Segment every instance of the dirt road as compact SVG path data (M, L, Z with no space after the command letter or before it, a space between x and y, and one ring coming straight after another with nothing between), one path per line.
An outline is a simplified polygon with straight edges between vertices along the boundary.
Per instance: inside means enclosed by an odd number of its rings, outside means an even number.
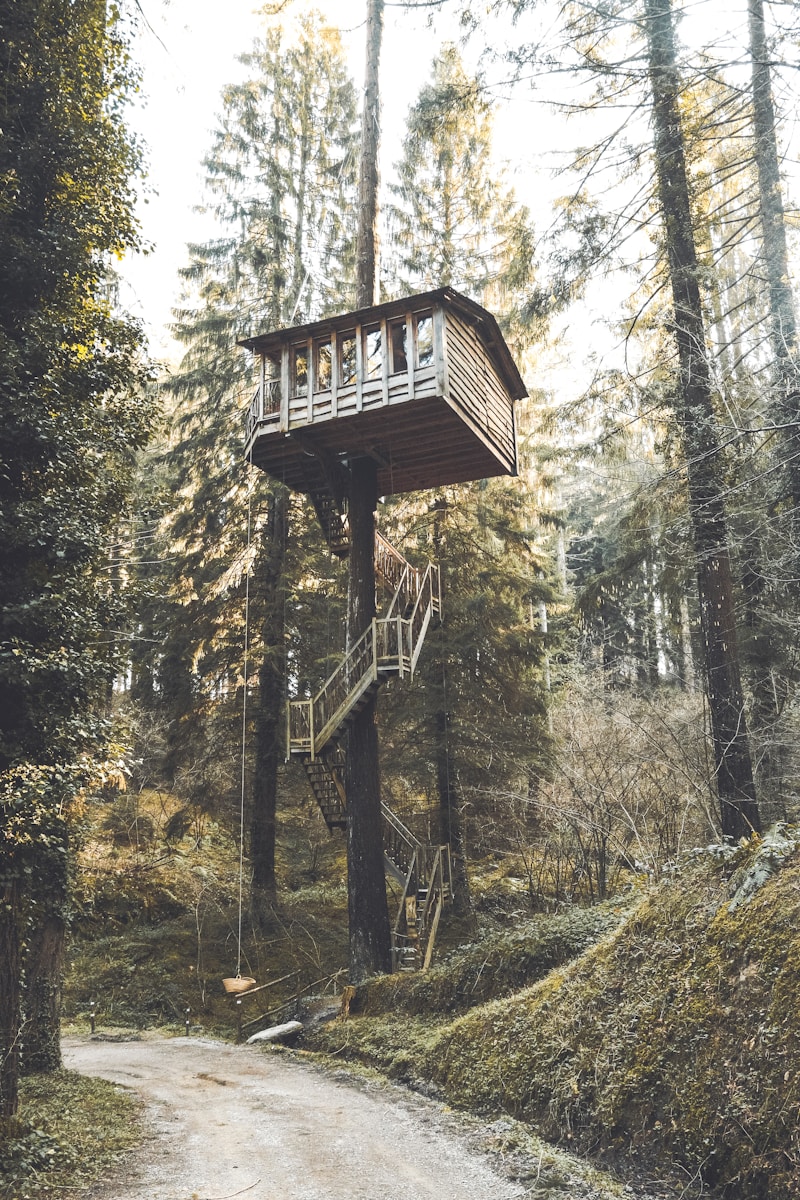
M556 1200L609 1200L633 1193L593 1176L591 1181L572 1175L561 1160L539 1157L520 1171L518 1157L513 1171L500 1154L490 1158L478 1148L503 1144L503 1121L492 1126L454 1114L439 1104L389 1084L354 1081L344 1073L325 1071L298 1058L194 1038L117 1042L72 1038L64 1043L65 1066L133 1089L146 1102L149 1119L149 1139L114 1178L91 1191L91 1200L323 1200L511 1200L546 1195Z

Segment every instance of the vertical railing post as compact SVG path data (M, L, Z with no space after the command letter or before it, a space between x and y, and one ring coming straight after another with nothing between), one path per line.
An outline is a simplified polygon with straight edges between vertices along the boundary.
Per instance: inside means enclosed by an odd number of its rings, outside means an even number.
M315 713L314 698L308 701L309 713L309 733L311 757L312 761L316 757L315 734Z

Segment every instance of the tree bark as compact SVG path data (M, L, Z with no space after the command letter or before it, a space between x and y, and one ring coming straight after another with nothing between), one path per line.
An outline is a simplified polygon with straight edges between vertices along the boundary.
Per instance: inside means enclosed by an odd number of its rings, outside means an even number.
M263 530L259 569L263 595L262 639L263 655L259 671L258 703L255 714L255 751L250 828L250 851L252 875L252 902L255 915L260 914L265 902L274 899L276 887L275 872L275 853L278 769L285 752L285 719L284 700L286 665L283 602L283 572L288 530L288 491L278 484L271 495L269 515Z
M345 779L347 802L348 891L350 974L353 984L391 970L391 939L383 864L379 756L374 693L351 723L348 739ZM378 185L379 112L379 65L383 25L383 0L367 0L366 67L359 180L356 295L358 308L374 304L376 272L376 240ZM351 462L349 508L350 538L348 610L348 650L369 627L375 614L374 538L377 501L377 466L371 459L363 458Z
M448 710L446 688L446 664L443 657L438 663L437 702L433 716L434 726L436 774L441 841L450 845L454 912L461 917L471 913L471 900L466 863L462 808L457 788L453 785L448 744L450 715ZM441 495L434 504L433 545L436 556L441 562L444 536L444 525L447 509L447 500Z
M796 317L790 278L785 216L783 205L773 99L766 39L763 0L748 0L748 13L751 59L753 126L764 258L769 289L772 346L775 359L777 381L781 389L780 416L783 421L797 421L799 404L797 355L798 343ZM795 463L793 471L793 493L796 505L800 499L800 474ZM797 429L792 431L792 462L796 457Z
M28 949L25 959L25 983L22 1003L24 1015L24 1031L22 1061L22 1074L57 1071L62 1065L60 1038L60 1018L66 926L62 904L50 905L31 930Z
M21 901L19 882L12 878L3 885L0 903L0 996L0 1119L13 1117L18 1109L19 1053L20 1031L20 993L21 959L19 935L19 912Z
M646 23L658 183L673 300L674 326L679 362L678 399L686 460L689 509L696 561L705 675L709 704L723 836L735 839L760 829L740 677L726 518L717 472L720 449L716 430L702 311L679 100L679 80L676 65L674 30L670 0L645 0Z
M376 281L378 189L379 185L378 158L380 139L380 111L379 68L383 27L384 0L367 0L367 41L366 68L361 136L356 261L357 277L356 303L359 308L375 304Z
M359 983L373 975L391 972L391 938L384 876L378 740L375 722L375 691L352 721L348 738L345 781L347 801L348 897L350 964L351 983ZM351 545L349 561L348 648L371 626L375 611L374 545L377 498L377 463L362 457L352 463L349 513Z

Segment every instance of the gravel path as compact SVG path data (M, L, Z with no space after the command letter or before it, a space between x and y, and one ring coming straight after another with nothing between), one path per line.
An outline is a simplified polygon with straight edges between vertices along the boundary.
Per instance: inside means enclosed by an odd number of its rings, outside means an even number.
M65 1066L133 1089L146 1103L149 1133L143 1147L120 1165L119 1173L90 1192L88 1200L260 1200L508 1200L546 1196L554 1200L649 1200L650 1193L634 1192L556 1152L521 1153L512 1122L499 1121L489 1125L388 1083L358 1080L343 1072L331 1072L294 1056L193 1038L123 1041L71 1038L64 1042Z

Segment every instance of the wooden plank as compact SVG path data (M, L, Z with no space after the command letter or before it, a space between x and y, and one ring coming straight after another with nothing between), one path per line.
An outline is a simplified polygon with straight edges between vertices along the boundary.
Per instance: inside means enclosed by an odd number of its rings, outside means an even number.
M390 348L388 338L388 326L385 316L380 323L382 354L382 369L381 373L382 393L381 397L383 405L389 405L389 370Z
M280 428L282 432L288 432L290 426L289 419L289 358L290 348L287 343L282 347L281 358L281 389L280 412Z
M363 331L363 327L357 324L355 332L356 366L355 391L356 399L356 411L361 413L363 405L363 384L365 368L364 358Z
M330 335L331 341L331 416L336 417L338 413L338 351L337 332L333 328Z
M433 308L433 328L434 360L436 371L437 390L442 396L447 397L448 391L447 346L445 331L445 320L443 308L439 305Z

